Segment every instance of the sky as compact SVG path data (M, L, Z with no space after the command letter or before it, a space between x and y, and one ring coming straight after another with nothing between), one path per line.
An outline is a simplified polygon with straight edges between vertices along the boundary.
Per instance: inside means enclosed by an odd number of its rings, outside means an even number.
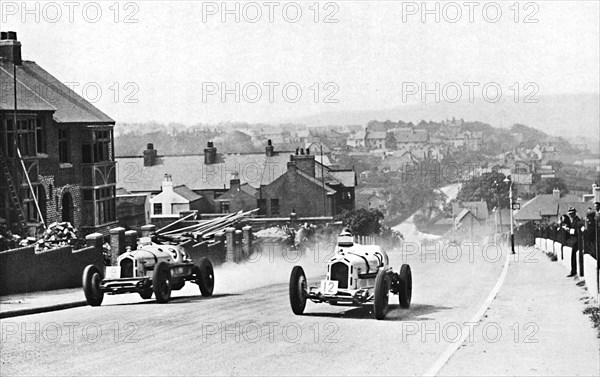
M151 1L42 2L1 0L0 29L17 31L24 59L33 60L119 122L175 122L189 124L235 121L274 122L328 112L388 109L406 104L469 100L469 95L491 101L499 96L521 103L547 95L586 93L597 93L600 87L599 74L599 1L509 1L487 2L325 1L271 2Z

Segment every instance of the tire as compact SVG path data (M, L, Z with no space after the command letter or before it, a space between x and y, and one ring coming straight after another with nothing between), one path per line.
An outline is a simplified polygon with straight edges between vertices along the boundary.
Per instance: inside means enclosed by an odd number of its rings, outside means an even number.
M294 314L298 315L302 315L306 305L307 300L306 295L307 286L306 277L302 267L300 266L294 266L291 273L290 277L289 288L289 295L291 307Z
M402 264L399 275L399 301L401 308L409 308L411 303L412 293L412 275L410 267L408 264Z
M162 303L166 303L169 301L171 293L171 279L169 265L165 262L160 262L155 266L152 280L153 290L155 297L157 302Z
M199 266L195 267L193 271L195 271L197 276L196 282L199 286L202 296L208 297L212 296L214 288L214 271L213 266L209 259L204 257L200 261Z
M384 319L387 313L389 304L390 277L387 271L380 269L376 277L375 283L374 306L374 312L376 319L380 320Z
M149 299L152 297L153 291L152 286L149 284L147 284L139 294L140 295L142 299Z
M104 292L100 289L100 284L103 279L103 275L99 268L94 265L88 265L84 270L82 277L82 282L83 288L87 303L91 306L100 306L103 300Z

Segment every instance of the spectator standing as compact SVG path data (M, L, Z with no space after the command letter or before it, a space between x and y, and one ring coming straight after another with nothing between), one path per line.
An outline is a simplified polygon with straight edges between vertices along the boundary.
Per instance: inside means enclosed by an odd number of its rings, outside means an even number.
M566 244L572 248L571 259L571 273L566 277L573 277L577 275L577 252L579 249L578 234L577 232L581 226L581 219L577 216L575 207L570 207L568 211L568 216L571 223L570 227L568 227L567 232Z

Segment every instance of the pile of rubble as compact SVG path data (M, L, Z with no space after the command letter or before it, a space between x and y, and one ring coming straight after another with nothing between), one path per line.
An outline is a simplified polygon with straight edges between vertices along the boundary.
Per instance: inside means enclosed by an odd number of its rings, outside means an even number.
M4 219L0 219L0 251L8 250L17 247L21 239L18 235L13 234L8 228Z
M262 229L254 233L255 238L275 238L286 239L290 236L290 231L287 227L283 228L277 227L272 227L268 228Z
M37 239L34 237L28 237L19 243L20 246L27 246L35 244L36 250L47 250L70 245L73 246L80 242L76 234L76 229L68 222L62 222L58 223L56 222L49 225L47 229L43 232L42 238Z

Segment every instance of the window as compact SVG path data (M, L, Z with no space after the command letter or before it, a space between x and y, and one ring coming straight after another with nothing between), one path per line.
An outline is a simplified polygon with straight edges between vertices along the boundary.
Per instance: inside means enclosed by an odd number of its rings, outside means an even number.
M116 212L115 191L115 187L107 187L103 188L96 189L96 198L95 202L96 212L96 224L99 225L115 221L116 219Z
M111 149L111 137L110 130L101 130L97 131L92 131L92 141L87 143L82 144L82 163L98 163L112 160Z
M162 215L162 203L154 203L153 206L153 211L154 215Z
M230 209L229 202L223 201L221 202L220 203L220 212L223 213L229 213L229 207Z
M274 215L279 215L279 210L280 212L279 205L279 200L277 199L271 199L271 214Z
M6 135L5 137L3 131L0 137L0 144L4 145L6 142L7 148L8 156L16 156L16 152L14 148L15 136L17 140L17 144L22 156L36 156L37 153L45 152L45 140L43 131L37 119L33 118L27 119L18 119L16 128L15 130L13 119L5 119Z
M58 129L58 137L59 159L59 163L65 163L70 162L69 143L69 135L68 130L64 129Z

